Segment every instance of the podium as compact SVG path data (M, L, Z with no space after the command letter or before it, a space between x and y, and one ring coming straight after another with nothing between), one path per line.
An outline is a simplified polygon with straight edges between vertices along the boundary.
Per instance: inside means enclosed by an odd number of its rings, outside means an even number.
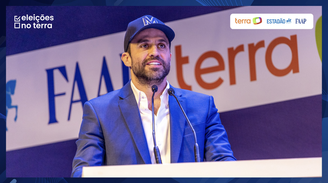
M308 158L286 159L255 160L235 161L208 162L192 163L153 164L133 165L98 166L83 167L82 177L158 177L167 178L171 177L178 178L185 178L189 177L194 178L198 177L199 178L207 177L211 178L218 177L278 177L322 177L322 157L317 158Z

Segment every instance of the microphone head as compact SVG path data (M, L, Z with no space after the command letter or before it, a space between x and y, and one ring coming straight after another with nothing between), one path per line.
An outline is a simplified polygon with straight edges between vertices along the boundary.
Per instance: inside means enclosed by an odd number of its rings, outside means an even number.
M152 91L155 92L159 91L158 90L158 89L157 85L153 85L152 87Z
M168 90L169 95L174 95L175 93L174 89L170 88Z

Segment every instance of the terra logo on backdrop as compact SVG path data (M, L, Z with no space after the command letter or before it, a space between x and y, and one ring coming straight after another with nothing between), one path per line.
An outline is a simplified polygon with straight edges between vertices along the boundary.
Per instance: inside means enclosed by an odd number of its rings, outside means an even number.
M54 20L54 16L52 15L43 15L45 14L38 15L34 15L36 14L30 15L27 14L22 16L15 15L14 18L14 29L52 29L52 23Z

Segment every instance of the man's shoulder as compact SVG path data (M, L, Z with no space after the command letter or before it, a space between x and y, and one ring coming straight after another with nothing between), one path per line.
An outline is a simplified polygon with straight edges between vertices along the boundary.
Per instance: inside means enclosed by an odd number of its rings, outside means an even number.
M93 105L106 104L113 103L111 102L118 101L119 99L119 94L121 89L117 89L119 90L116 90L109 92L105 94L92 99L87 102L91 103Z
M174 88L176 95L182 95L182 96L187 98L191 97L200 98L208 98L212 96L209 95L197 92L184 89L176 88Z
M101 96L99 96L88 101L90 103L94 105L103 104L113 104L117 103L120 99L121 97L124 98L129 96L134 93L132 91L132 90L130 86L130 82L128 83L127 83L121 88L120 89L109 92Z

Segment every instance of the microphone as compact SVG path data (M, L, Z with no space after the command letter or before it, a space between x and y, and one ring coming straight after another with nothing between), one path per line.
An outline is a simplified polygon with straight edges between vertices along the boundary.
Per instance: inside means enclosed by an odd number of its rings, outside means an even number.
M195 141L194 148L195 163L196 162L200 162L200 158L199 147L197 141L197 137L194 129L190 121L181 105L179 101L175 95L175 93L174 89L170 88L168 90L169 95L173 96L176 100L187 121L193 133Z
M152 96L152 132L154 147L154 153L155 159L157 164L162 164L162 162L160 152L158 147L156 143L155 129L155 125L154 110L154 96L157 91L158 91L158 87L155 85L153 85L152 88L153 95Z

